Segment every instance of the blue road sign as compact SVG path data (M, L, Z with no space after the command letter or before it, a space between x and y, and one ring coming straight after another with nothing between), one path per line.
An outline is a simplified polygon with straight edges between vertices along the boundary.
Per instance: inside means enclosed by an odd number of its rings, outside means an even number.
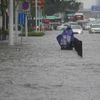
M18 24L23 25L25 25L26 14L24 13L19 13L18 16Z
M22 9L27 10L29 7L29 3L28 2L24 2L23 4L22 2Z
M100 12L100 5L93 5L91 8L92 11L96 12Z

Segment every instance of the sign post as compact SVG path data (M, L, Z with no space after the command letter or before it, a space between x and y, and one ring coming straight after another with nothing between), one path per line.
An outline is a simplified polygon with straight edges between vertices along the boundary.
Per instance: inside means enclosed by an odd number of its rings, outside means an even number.
M28 28L27 24L28 20L27 22L28 17L27 19L27 14L25 14L25 19L24 20L25 24L24 22L25 28L25 35L27 38L28 34ZM30 7L29 2L25 1L22 5L22 9L25 11L28 11L29 7Z
M35 21L36 25L34 26L36 26L35 30L37 31L37 0L35 0Z
M27 20L27 16L26 14L25 21L25 34L26 38L28 35L28 31Z

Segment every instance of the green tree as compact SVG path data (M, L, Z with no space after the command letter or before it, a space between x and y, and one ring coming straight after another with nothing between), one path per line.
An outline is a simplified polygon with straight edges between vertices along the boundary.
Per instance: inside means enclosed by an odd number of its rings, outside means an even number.
M4 30L6 30L8 26L7 22L7 18L8 18L6 10L7 8L8 0L1 0L1 8L2 20L2 30L0 36L2 40L5 39L6 39L6 31Z
M2 19L2 31L4 31L6 27L5 21L7 16L6 17L7 13L6 14L7 5L8 1L6 0L1 0L1 7Z
M75 1L76 0L67 0L69 1L61 0L45 0L45 12L48 16L49 15L59 12L63 12L67 9L71 9L72 11L72 9L76 11L80 8L79 7L80 3Z

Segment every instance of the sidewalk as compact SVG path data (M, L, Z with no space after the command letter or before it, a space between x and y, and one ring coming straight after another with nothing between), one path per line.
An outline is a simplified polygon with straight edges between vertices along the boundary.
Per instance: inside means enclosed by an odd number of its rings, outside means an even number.
M14 46L8 46L5 42L5 45L0 45L0 100L99 100L100 98L100 60L99 62L100 56L100 52L99 54L100 48L100 43L97 42L100 41L100 38L97 36L93 37L89 35L85 36L86 35L83 35L78 38L82 39L84 47L84 57L80 58L74 50L72 51L64 51L60 50L59 46L57 43L56 38L57 34L60 34L56 31L52 32L47 32L45 36L41 37L28 37L27 40L23 37L22 44ZM93 44L94 45L89 45L89 44Z

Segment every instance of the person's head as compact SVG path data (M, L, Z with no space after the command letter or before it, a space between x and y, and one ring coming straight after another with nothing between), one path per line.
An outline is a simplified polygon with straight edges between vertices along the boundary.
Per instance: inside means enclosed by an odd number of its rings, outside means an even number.
M71 29L71 26L69 25L67 25L67 29Z

